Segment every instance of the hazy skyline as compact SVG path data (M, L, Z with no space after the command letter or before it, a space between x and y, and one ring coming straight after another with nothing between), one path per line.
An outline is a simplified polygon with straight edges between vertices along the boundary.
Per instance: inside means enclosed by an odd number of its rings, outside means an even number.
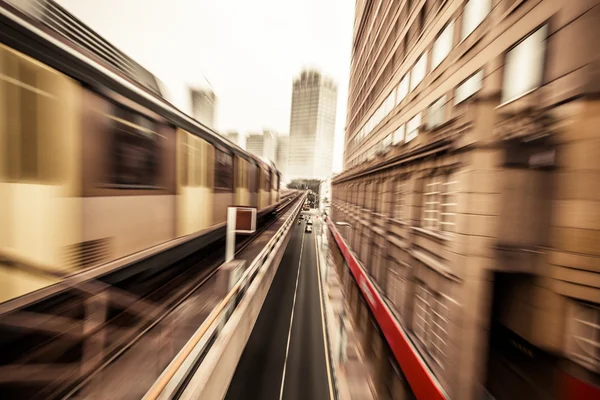
M160 0L58 0L59 3L103 36L154 73L167 86L172 101L185 112L190 112L187 85L203 85L207 79L218 97L216 128L221 131L236 130L243 132L270 129L289 134L292 82L304 67L315 67L338 82L339 92L337 111L334 158L334 171L341 170L353 23L354 3L344 0L259 0L252 2L240 0L171 0L167 2Z

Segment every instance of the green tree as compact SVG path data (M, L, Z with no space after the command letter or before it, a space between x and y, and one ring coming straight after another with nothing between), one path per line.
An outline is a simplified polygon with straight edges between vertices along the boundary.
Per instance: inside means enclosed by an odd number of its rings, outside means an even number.
M287 184L287 188L290 189L307 190L311 190L318 197L319 194L321 181L317 179L296 179Z

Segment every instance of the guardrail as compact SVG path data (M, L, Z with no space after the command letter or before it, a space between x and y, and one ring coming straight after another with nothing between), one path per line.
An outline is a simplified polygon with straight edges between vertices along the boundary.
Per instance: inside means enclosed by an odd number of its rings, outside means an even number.
M201 398L218 399L224 397L247 341L261 309L290 236L291 228L305 200L303 195L284 223L244 272L238 281L220 303L216 306L208 317L165 370L144 397L145 400L160 400L180 398Z

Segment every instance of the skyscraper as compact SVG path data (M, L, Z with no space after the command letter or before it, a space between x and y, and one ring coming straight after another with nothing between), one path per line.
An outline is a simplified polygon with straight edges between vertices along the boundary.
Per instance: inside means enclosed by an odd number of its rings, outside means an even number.
M337 98L337 85L330 79L323 76L320 72L313 70L303 70L298 78L294 80L293 89L290 128L288 171L289 179L302 178L325 178L330 176L332 171L333 148Z
M289 136L285 135L280 135L277 140L277 144L276 157L275 163L277 168L281 174L281 178L282 182L286 182L287 180L288 165L289 151Z
M222 134L226 137L231 141L241 147L241 148L245 150L246 148L246 136L240 132L234 131L229 131Z
M252 133L247 136L246 141L246 150L258 157L274 162L276 161L277 133L267 130L265 130L261 133Z
M211 89L199 88L192 88L190 90L192 109L192 116L198 121L212 128L214 128L216 104L217 99L215 94Z

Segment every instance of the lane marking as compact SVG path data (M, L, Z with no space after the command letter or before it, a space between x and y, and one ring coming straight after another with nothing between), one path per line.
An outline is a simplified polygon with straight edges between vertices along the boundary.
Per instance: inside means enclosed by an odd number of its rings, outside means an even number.
M281 400L283 396L285 378L287 363L289 352L293 321L294 312L297 294L302 257L303 249L303 245L305 234L303 228L301 231L302 236L301 247L298 268L297 277L295 286L293 302L290 321L286 350L285 358L283 367L283 371L279 399Z
M317 262L316 264L317 270L319 291L322 325L325 355L328 383L330 395L330 399L334 400L333 385L332 387L331 368L329 358L328 338L326 330L326 326L324 314L324 299L321 288L322 282L321 280L320 255L318 248L318 242L315 234L314 238L315 244L315 249ZM319 225L320 230L323 228Z

